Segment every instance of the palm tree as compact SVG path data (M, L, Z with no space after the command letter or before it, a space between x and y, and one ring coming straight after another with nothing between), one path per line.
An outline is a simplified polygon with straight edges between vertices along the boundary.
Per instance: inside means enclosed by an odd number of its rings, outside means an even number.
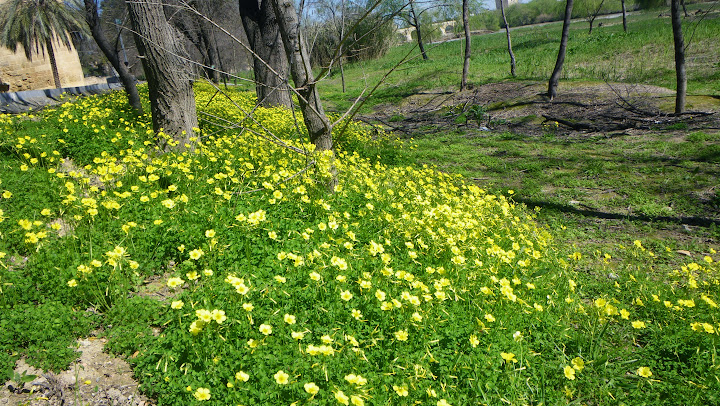
M0 44L15 52L19 44L23 47L26 57L31 60L34 53L43 54L47 53L51 66L55 85L58 89L61 85L53 43L56 42L64 45L70 49L72 45L71 31L87 31L81 16L77 14L78 7L71 7L63 1L55 0L10 0L0 7ZM76 0L72 0L68 3L72 3Z

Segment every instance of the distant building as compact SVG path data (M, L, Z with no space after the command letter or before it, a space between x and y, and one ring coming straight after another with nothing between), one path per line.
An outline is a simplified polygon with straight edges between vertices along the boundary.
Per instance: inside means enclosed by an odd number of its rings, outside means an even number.
M15 53L8 49L0 46L0 82L9 84L9 91L13 92L17 91L55 88L52 72L47 53L33 53L32 61L27 59L23 48L20 45ZM54 47L62 87L84 86L84 77L78 54L74 47L68 48L63 44L56 41ZM0 0L0 3L4 3L8 0Z
M501 8L501 1L503 7L506 8L510 5L516 4L519 3L519 0L495 0L496 8L498 10L502 9Z

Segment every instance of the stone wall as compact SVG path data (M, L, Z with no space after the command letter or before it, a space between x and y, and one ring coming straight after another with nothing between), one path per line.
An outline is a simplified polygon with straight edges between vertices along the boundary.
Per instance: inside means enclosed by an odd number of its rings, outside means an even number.
M26 58L23 48L19 45L16 53L4 47L0 47L0 82L10 84L10 92L51 88L55 87L51 68L47 54L34 54L31 61ZM74 47L68 48L63 44L56 42L54 48L62 86L65 87L80 86L84 85L84 77L78 54ZM0 0L1 4L6 0Z

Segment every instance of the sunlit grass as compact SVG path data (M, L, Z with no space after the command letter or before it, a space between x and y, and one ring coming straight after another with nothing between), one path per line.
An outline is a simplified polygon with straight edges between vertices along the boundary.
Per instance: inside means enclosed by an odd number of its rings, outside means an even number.
M211 99L211 90L198 86L198 101L205 111L240 123L232 130L205 121L195 151L160 154L147 117L132 117L120 94L89 98L35 115L3 116L0 125L0 210L0 304L5 309L0 323L20 326L0 336L2 370L6 373L19 356L33 354L32 364L43 365L44 349L57 348L95 323L106 326L110 349L129 356L142 389L163 404L374 404L554 404L575 403L616 404L714 403L717 399L718 283L717 253L709 249L677 266L664 265L676 255L672 247L629 240L612 253L557 245L552 230L537 223L535 212L515 203L516 192L492 193L459 176L421 165L386 165L374 154L392 148L410 151L417 146L395 140L378 129L354 123L339 141L335 163L340 185L333 195L324 190L330 167L327 155L315 154L286 110L259 108L251 121L225 98ZM26 338L21 331L34 331L47 320L46 309L53 309L51 323L67 325L58 339ZM255 104L251 95L231 91L235 103L247 109ZM139 295L158 280L159 302ZM63 368L73 355L53 358L52 368ZM101 314L81 323L88 307ZM519 144L512 147L519 158L529 152ZM282 143L265 141L271 131ZM498 138L487 149L504 147ZM587 166L586 171L603 171L608 168ZM280 145L293 145L301 154ZM396 152L397 163L407 158Z

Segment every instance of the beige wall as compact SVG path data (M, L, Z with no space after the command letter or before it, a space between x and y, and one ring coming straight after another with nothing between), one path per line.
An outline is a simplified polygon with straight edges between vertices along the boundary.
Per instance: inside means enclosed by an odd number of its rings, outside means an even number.
M34 54L31 62L26 58L22 47L18 46L17 53L0 46L0 82L9 83L11 92L27 90L54 88L54 81L47 53ZM83 74L78 55L74 47L69 49L62 44L56 42L54 48L62 87L83 86L84 82ZM0 0L1 4L7 0Z

